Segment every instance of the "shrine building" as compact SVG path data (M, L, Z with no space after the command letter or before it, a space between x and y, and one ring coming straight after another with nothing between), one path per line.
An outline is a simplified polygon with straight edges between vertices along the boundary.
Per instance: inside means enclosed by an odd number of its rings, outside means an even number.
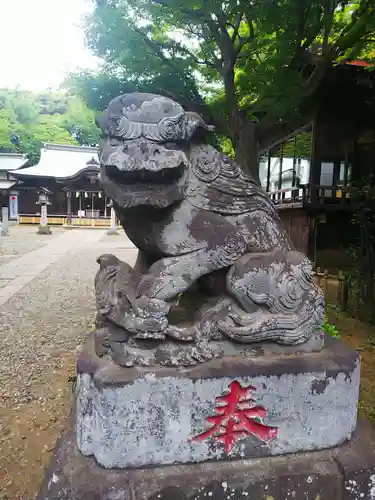
M361 61L351 61L334 67L329 70L313 96L305 102L299 116L273 126L265 133L259 148L260 152L259 172L261 184L274 202L284 224L297 248L309 256L316 265L335 273L340 269L345 269L350 264L349 251L354 241L359 238L360 226L352 222L356 211L363 201L360 186L367 185L369 192L375 188L375 72L372 64Z
M39 163L33 166L10 171L10 175L17 181L14 187L17 197L17 218L20 224L40 224L40 207L38 203L38 192L42 190L49 192L48 225L64 225L69 221L74 226L85 226L106 227L110 225L110 200L105 197L100 185L99 172L98 149L94 147L63 145L44 143L42 149Z
M26 155L15 153L0 153L0 214L2 207L8 207L10 220L17 220L18 214L18 199L19 193L17 187L17 179L9 172L18 170L27 163L28 159Z

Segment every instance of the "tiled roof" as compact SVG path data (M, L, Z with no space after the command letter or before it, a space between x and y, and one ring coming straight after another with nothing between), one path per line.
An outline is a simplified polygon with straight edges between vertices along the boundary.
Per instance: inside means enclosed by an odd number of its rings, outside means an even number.
M7 171L16 170L23 166L27 161L28 159L26 155L15 153L0 153L0 171Z
M63 145L45 143L41 151L41 155L39 163L34 166L25 168L20 171L11 172L21 178L25 176L60 178L68 178L74 176L81 171L88 167L99 170L98 152L98 148L94 147Z
M0 180L0 190L7 190L9 189L16 184L17 181L7 180Z

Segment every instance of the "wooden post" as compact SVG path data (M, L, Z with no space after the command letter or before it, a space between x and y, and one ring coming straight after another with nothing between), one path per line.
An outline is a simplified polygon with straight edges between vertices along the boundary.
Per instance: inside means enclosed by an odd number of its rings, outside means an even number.
M316 271L318 286L321 286L321 268L319 267L317 267Z
M350 284L349 277L347 276L345 276L343 283L343 289L341 306L341 310L345 313L348 309L349 295L349 288Z
M67 191L66 196L67 194L67 225L71 226L72 222L72 214L71 203L72 193L71 191Z
M338 278L338 288L337 299L337 303L341 309L342 302L343 298L344 277L344 275L342 271L339 271Z
M94 192L92 192L91 195L91 211L92 221L91 223L92 227L95 227L94 212Z
M323 289L325 297L327 296L328 288L328 272L326 269L324 272L324 287Z

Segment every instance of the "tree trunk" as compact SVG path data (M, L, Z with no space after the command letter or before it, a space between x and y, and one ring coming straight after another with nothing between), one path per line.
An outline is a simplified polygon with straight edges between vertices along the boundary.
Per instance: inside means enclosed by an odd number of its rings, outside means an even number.
M239 109L235 90L234 79L234 62L229 60L228 64L224 64L223 77L226 98L226 102L229 113L229 129L233 147L235 151L236 160L246 173L250 174L259 185L258 145L256 130L256 124L249 121Z
M237 163L242 167L245 172L251 175L259 185L259 170L258 147L258 142L256 132L256 124L242 120L241 121L236 136L233 141L233 144Z

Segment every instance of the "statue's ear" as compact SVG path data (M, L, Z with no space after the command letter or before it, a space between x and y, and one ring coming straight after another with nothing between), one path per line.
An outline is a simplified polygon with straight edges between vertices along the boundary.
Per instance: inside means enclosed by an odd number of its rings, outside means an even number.
M187 123L188 140L199 137L203 137L209 133L213 133L216 127L206 124L202 117L198 113L189 111L185 113L186 124Z
M124 116L124 106L123 102L130 94L123 94L111 100L107 107L98 115L97 115L95 120L96 124L99 128L104 136L116 137L118 134L118 129L121 121Z
M105 138L106 136L115 137L120 117L115 115L111 113L111 110L105 109L100 115L96 116L95 121L96 124L100 130L102 134Z

